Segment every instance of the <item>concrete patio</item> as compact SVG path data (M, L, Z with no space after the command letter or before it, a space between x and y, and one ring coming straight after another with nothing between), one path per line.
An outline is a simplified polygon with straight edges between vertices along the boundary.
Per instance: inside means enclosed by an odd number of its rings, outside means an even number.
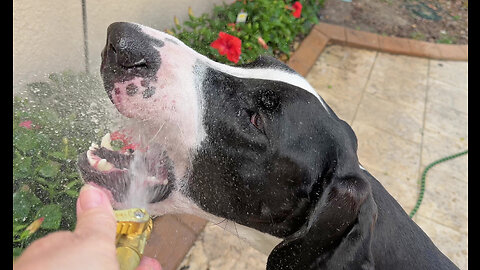
M352 126L358 138L359 146L358 152L360 163L373 174L398 201L408 214L413 208L417 200L420 174L428 164L440 158L468 149L468 61L435 60L426 58L391 54L373 50L359 49L345 46L333 45L325 48L305 77L338 115ZM447 256L461 269L468 269L468 190L467 155L434 166L427 174L425 195L422 204L413 219L424 230L443 253ZM237 270L265 269L267 256L256 251L234 235L223 230L221 224L208 223L178 268L182 270L207 270L228 269Z

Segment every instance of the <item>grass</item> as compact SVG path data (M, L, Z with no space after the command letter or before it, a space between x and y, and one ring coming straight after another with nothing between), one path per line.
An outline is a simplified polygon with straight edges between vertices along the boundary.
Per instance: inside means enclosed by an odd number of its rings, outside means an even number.
M444 33L446 34L441 33L440 36L440 37L437 41L437 43L444 44L455 44L456 42L456 38L449 35L450 34Z
M416 31L414 32L410 35L412 39L424 41L426 40L426 36L422 33L418 31Z

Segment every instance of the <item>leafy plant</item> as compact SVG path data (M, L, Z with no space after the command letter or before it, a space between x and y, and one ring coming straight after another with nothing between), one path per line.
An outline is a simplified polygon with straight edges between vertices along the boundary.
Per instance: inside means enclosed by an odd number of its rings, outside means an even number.
M98 141L100 135L105 133L110 122L106 116L108 109L104 104L110 104L99 80L84 73L65 72L60 74L51 74L48 82L39 82L28 84L21 95L14 97L13 116L13 232L14 256L18 256L32 241L52 231L59 230L72 230L75 224L75 203L78 196L78 191L82 184L76 166L76 162L78 154L88 148L92 141ZM32 230L30 225L39 225L36 229Z
M215 6L212 15L204 14L198 17L189 12L189 19L181 24L175 19L176 26L166 32L171 33L198 52L216 61L228 64L232 63L226 57L219 54L210 44L217 39L220 32L224 32L228 34L239 38L242 42L241 48L242 52L238 64L248 63L254 60L260 55L265 54L278 56L282 54L289 56L292 50L293 42L298 35L306 35L314 24L318 23L317 13L323 4L323 0L307 0L299 1L303 7L299 19L292 15L292 6L294 1L272 0L246 0L244 1L237 1L229 5ZM236 23L237 15L241 12L248 13L245 23ZM267 46L262 44L262 40Z

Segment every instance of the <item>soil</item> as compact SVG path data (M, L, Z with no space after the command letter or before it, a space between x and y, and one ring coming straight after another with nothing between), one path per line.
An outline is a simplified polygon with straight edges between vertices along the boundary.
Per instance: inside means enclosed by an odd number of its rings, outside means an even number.
M325 0L324 4L324 8L320 11L319 16L321 22L344 26L357 30L371 32L387 36L393 36L421 40L435 43L458 44L468 44L468 0L350 0Z

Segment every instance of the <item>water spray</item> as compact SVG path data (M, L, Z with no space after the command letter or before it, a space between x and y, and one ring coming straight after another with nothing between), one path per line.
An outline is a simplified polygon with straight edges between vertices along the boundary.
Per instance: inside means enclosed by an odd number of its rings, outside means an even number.
M172 184L169 180L170 162L163 148L153 144L148 144L148 150L135 149L134 155L130 152L126 153L113 149L111 142L113 138L108 132L102 139L101 145L92 144L88 151L79 156L78 166L83 179L88 179L87 183L91 182L111 191L113 199L122 205L116 207L123 209L114 211L117 223L115 240L117 257L120 265L120 270L133 270L137 268L143 255L144 249L153 227L152 217L147 213L146 208L149 204L163 200L168 196L172 189Z
M116 235L116 253L120 266L120 270L134 270L139 264L143 254L146 243L150 236L153 226L153 220L144 208L129 208L131 209L119 210L114 210L117 222Z

